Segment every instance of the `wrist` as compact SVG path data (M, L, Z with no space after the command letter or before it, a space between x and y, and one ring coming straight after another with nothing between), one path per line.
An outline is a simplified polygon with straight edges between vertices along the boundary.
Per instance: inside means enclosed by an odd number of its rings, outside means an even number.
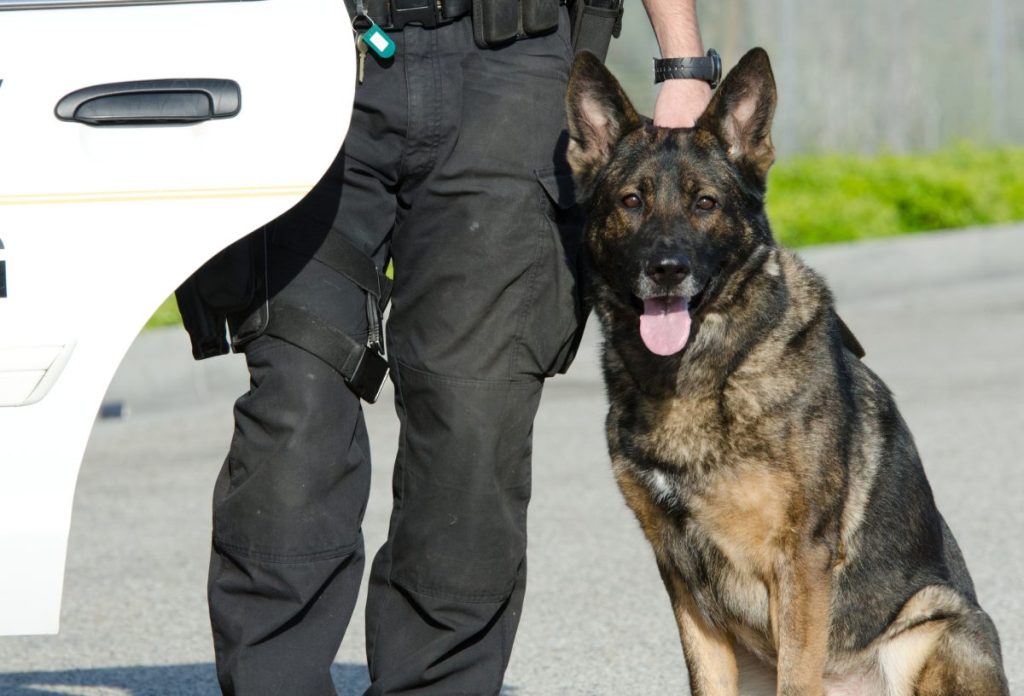
M708 83L712 89L717 86L721 78L722 70L720 57L715 49L710 49L704 57L679 57L654 59L655 84L665 80L676 79L695 79Z
M711 99L712 91L708 83L700 80L686 79L667 80L661 84L654 108L654 125L675 128L686 128L693 127L697 120L704 111Z

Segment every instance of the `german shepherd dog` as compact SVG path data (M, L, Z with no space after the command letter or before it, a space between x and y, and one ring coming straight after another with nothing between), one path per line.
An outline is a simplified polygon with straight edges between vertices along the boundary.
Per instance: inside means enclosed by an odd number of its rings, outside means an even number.
M694 695L738 694L748 664L767 665L771 693L790 696L992 696L1008 694L997 630L978 602L960 550L936 505L911 436L885 384L856 356L823 279L774 241L763 206L767 172L775 157L770 132L777 92L766 52L755 48L729 73L693 129L660 129L638 115L614 77L590 54L581 54L573 68L568 91L569 159L588 218L585 236L591 267L591 297L605 336L602 361L610 405L606 432L616 481L653 549L676 618Z

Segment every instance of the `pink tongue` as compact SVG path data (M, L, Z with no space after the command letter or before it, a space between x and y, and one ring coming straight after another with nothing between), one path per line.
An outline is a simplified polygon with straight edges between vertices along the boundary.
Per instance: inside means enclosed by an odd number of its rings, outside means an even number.
M650 351L658 355L667 356L679 352L687 343L691 325L691 320L686 299L681 297L661 297L644 300L644 312L640 319L640 335L646 346Z

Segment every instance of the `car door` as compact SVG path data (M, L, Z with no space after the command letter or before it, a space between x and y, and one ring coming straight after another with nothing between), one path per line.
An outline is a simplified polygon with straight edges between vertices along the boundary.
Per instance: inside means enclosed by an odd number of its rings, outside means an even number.
M0 634L56 633L73 496L81 458L105 388L135 335L161 300L216 251L279 215L301 199L329 166L348 129L356 73L351 28L343 0L36 0L0 0L0 560Z

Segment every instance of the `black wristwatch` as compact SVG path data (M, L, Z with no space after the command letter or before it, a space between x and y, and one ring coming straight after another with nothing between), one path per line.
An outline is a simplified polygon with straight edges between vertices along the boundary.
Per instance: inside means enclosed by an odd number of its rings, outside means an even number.
M654 59L655 83L659 83L667 79L679 79L683 78L703 80L709 83L712 89L717 86L721 78L722 71L721 58L715 49L709 49L706 56L694 58L680 58Z

